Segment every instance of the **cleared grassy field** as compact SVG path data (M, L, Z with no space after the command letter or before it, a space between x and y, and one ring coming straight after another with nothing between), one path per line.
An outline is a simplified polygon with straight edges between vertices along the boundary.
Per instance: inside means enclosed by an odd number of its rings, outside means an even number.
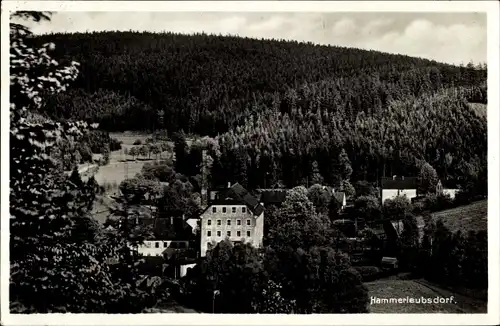
M157 159L164 159L172 157L172 153L167 151L163 152L157 156L153 154L144 156L135 157L135 161L131 155L125 155L125 149L128 151L134 147L140 148L143 145L132 145L139 138L144 144L146 137L147 139L150 135L146 134L126 133L110 133L110 136L123 142L121 150L111 152L109 164L100 167L95 175L96 180L100 185L109 184L118 186L121 182L127 178L133 178L137 173L141 172L142 168L146 163L155 161ZM118 189L113 189L109 194L113 194Z
M103 185L106 183L115 184L119 185L126 177L133 178L137 173L141 172L142 168L148 161L130 161L128 162L117 162L109 163L108 165L99 167L99 169L95 176L96 181L101 185Z
M480 300L467 297L438 287L419 280L410 280L388 279L386 280L380 280L365 283L369 291L369 298L381 298L389 299L408 298L406 297L417 299L422 297L433 299L437 297L444 298L454 297L449 303L428 303L424 304L408 303L387 303L373 304L369 303L369 309L370 313L487 313L487 302Z
M488 209L487 200L481 200L483 201L478 201L465 206L462 206L451 209L433 213L431 214L435 222L436 221L441 218L446 227L447 227L453 232L460 230L466 233L471 230L474 231L487 230L487 213Z

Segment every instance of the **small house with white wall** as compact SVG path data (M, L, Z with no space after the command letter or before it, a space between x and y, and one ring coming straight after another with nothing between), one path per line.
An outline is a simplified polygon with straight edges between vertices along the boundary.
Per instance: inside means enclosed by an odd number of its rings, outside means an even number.
M344 210L347 205L347 203L346 194L343 192L336 191L333 189L332 188L333 195L332 193L333 198L332 199L336 200L339 205L341 211Z
M189 249L189 240L167 239L156 239L152 239L144 240L144 242L136 247L137 253L144 256L163 256L167 254L169 248L175 250L175 251L179 250L185 250Z
M384 177L381 180L381 198L382 204L388 199L393 199L399 196L406 196L411 202L411 199L417 197L417 177L408 177L402 176L400 177L396 176L390 177L392 178Z

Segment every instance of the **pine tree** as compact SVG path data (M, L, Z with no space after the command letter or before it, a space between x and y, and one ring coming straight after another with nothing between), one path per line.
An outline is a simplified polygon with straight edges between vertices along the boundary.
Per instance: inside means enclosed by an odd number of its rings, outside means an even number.
M435 193L437 184L438 184L439 180L436 170L428 163L424 163L421 168L418 177L418 190L417 188L418 193L424 195L430 193Z
M312 165L311 170L310 184L313 185L318 184L322 185L324 181L324 180L319 170L318 162L317 161L313 161Z

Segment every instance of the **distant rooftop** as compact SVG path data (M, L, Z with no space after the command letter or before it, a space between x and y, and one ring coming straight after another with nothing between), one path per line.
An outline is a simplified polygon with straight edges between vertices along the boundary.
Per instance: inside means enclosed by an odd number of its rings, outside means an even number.
M416 189L417 187L417 178L415 177L394 176L392 177L382 177L381 179L381 183L382 189Z
M281 204L286 198L288 191L288 189L258 189L257 192L259 201L265 205L268 204Z
M341 204L342 204L345 196L345 193L343 192L337 192L333 193L333 195L335 199L336 200Z

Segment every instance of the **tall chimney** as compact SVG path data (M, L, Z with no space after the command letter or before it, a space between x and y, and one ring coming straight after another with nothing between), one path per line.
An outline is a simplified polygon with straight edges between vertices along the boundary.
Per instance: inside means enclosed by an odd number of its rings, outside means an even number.
M230 188L231 186L231 182L228 182L228 183L227 187Z
M393 180L396 180L396 177L398 176L394 175L393 176Z
M208 196L207 183L208 183L206 175L206 155L206 151L204 148L202 151L202 163L201 174L202 178L201 185L201 206L204 207L207 205L208 201Z
M404 180L404 176L402 176L401 179Z

